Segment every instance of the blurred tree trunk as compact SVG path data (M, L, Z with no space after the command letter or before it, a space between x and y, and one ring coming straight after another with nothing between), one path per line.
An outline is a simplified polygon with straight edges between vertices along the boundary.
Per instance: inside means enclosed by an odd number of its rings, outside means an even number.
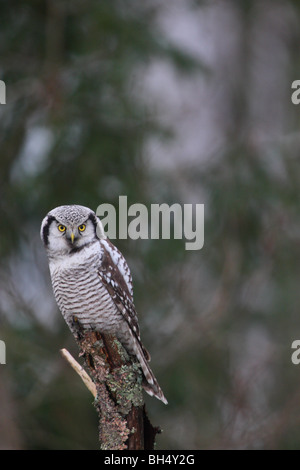
M8 373L4 370L6 366L2 365L1 368L0 393L0 402L3 406L0 407L0 450L19 450L23 448L23 445L20 434L16 419L16 405L13 400L11 391L9 389L10 382Z

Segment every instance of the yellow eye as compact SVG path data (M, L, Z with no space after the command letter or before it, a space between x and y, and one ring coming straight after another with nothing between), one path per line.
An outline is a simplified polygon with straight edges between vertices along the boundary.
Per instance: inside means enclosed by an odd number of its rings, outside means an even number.
M79 231L82 232L86 229L86 225L84 224L80 224L82 225L78 226Z
M59 226L58 224L58 230L61 232L65 232L66 231L66 227L64 225L60 224Z

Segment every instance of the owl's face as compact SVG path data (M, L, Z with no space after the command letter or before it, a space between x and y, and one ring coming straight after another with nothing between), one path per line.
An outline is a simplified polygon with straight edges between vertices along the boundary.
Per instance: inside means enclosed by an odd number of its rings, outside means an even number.
M48 252L60 254L74 252L78 251L92 242L105 237L102 225L95 213L90 209L86 207L77 205L71 205L69 206L60 206L50 211L44 219L41 226L41 237Z

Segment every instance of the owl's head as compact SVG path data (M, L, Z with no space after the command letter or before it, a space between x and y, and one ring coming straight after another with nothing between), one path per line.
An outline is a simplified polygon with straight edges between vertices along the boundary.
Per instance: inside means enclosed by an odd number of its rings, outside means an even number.
M92 210L84 206L78 205L64 205L51 210L42 221L41 230L41 238L47 250L53 252L58 252L62 253L78 251L85 246L98 239L106 238L101 221Z

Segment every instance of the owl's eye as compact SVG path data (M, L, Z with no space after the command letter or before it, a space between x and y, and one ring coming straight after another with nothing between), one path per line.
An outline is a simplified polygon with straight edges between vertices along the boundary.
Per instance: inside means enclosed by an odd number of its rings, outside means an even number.
M80 224L82 225L78 226L79 231L82 232L86 229L86 225L84 224Z
M64 232L66 231L66 227L64 225L60 224L59 226L58 224L58 230L63 233Z

